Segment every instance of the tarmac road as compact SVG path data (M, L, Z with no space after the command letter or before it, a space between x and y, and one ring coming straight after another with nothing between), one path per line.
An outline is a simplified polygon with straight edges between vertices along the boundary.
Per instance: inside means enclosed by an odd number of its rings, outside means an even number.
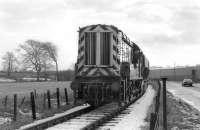
M200 112L200 84L194 84L193 87L183 87L181 83L182 82L170 82L168 81L166 85L167 85L167 90L173 94L174 96L179 98L183 100L194 107L195 108L199 110Z

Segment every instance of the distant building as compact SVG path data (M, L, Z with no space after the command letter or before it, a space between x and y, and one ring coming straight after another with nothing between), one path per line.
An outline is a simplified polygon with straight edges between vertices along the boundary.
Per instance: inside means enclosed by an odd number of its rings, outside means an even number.
M192 80L197 82L200 81L200 67L198 64L197 66L193 66L185 67L181 66L173 68L169 68L155 69L155 68L150 70L150 72L149 77L152 78L157 78L166 77L169 79L167 80L177 81L181 81L185 78L191 78Z

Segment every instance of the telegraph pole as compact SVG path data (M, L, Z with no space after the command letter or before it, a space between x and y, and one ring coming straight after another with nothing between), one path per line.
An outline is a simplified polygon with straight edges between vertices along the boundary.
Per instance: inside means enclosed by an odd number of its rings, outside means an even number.
M166 82L167 78L163 77L164 78L161 78L163 82L163 130L167 130L167 106L166 93Z
M174 62L174 79L176 82L176 62Z

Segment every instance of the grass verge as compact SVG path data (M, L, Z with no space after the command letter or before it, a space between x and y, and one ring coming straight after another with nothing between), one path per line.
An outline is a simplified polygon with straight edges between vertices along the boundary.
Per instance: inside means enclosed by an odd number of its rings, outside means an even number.
M196 130L200 130L200 111L199 111L187 103L180 99L174 96L172 93L168 92L167 93L167 126L169 130L183 130L181 129L187 130L191 130L189 129ZM146 125L142 127L142 130L149 130L150 119L150 115L152 111L153 112L155 104L155 100L152 101L154 101L149 108L147 115L148 116L144 119L147 123ZM163 106L162 97L162 93L161 91L160 101L159 118L159 129L162 129L163 127L163 109L162 104Z

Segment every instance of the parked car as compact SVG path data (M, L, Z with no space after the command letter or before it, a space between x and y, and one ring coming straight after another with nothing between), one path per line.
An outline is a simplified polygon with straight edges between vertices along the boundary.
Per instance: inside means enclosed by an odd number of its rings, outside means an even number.
M193 83L192 79L184 79L182 83L182 86L192 86L193 84Z

